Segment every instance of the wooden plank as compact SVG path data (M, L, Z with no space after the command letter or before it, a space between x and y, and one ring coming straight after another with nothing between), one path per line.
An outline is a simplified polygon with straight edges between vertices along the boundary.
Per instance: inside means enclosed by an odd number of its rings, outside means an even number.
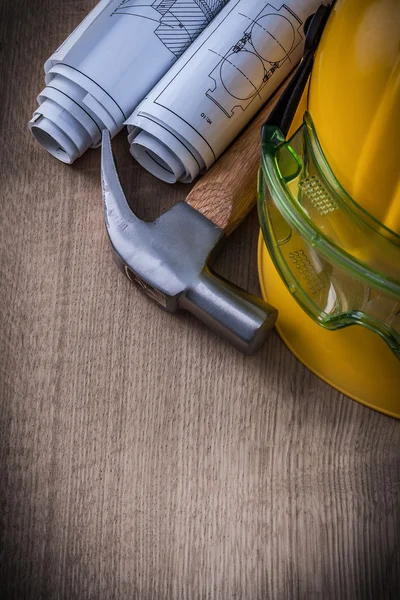
M400 423L353 403L314 377L287 351L275 333L257 357L244 358L189 316L177 317L167 315L125 281L113 263L103 227L99 173L99 151L91 151L71 168L52 160L29 136L26 126L43 83L42 63L94 4L93 0L71 0L67 2L4 0L0 6L0 132L1 225L0 232L0 340L1 588L6 599L22 598L198 600L390 599L399 597L399 461ZM124 185L142 217L151 218L187 193L185 187L158 184L133 164L124 134L115 142ZM220 273L257 292L256 252L257 224L254 214L235 234L219 262Z

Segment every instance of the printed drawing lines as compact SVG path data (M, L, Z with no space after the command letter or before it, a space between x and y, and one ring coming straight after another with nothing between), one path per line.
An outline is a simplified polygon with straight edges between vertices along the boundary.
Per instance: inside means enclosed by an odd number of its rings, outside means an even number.
M172 54L178 57L185 51L199 34L211 21L225 4L228 0L142 0L140 4L134 3L130 0L123 0L115 10L113 14L147 19L158 24L154 32L159 39Z
M240 75L240 76L248 80L251 95L257 95L261 98L259 91L254 83L247 77L246 73L239 68L238 65L230 61L229 57L225 57L218 53L213 50L209 50L213 53L220 57L223 61L228 63L232 68L232 72L235 68ZM241 95L245 95L248 93L240 92ZM239 99L244 99L237 96L233 96ZM225 89L229 92L229 90L224 85ZM231 93L232 95L233 87ZM253 87L253 92L252 90Z
M243 35L226 53L221 59L209 75L215 85L206 92L206 96L216 104L225 114L229 119L234 113L235 108L240 107L243 111L247 109L256 97L260 97L261 92L277 69L281 68L286 61L291 61L290 56L303 39L301 31L302 22L297 15L284 4L278 10L271 3L267 3L257 16L253 19L244 14L239 14L250 22L249 26L244 30ZM210 51L216 54L210 47Z

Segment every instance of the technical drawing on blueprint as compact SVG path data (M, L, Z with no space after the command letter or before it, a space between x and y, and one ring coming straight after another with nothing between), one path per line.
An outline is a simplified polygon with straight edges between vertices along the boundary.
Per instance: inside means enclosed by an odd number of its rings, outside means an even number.
M97 133L105 127L114 133L121 128L125 120L205 28L211 25L220 10L227 6L228 0L101 0L93 10L48 60L45 65L46 83L59 86L58 92L74 102L95 118Z
M138 2L134 0L123 0L115 10L113 14L122 14L155 21L158 25L154 32L169 51L178 58L186 50L204 28L211 22L228 0L142 0Z
M304 22L319 6L321 0L230 0L199 37L146 97L127 121L132 154L151 172L166 180L192 181L201 172L208 169L294 69L301 59L305 43ZM160 168L160 164L168 167L168 175L164 176Z
M235 108L240 107L245 110L261 92L272 76L286 61L290 61L290 56L305 37L302 33L302 22L299 18L285 3L278 9L268 3L255 18L248 17L245 12L241 15L249 20L249 24L242 36L222 57L217 54L219 61L210 74L213 86L206 93L207 97L217 104L228 118L232 117Z

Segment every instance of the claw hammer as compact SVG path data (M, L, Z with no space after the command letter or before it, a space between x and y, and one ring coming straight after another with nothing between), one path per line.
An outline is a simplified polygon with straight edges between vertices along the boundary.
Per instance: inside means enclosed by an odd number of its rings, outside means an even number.
M260 299L215 274L211 268L216 250L227 236L243 221L255 204L257 191L257 175L260 159L261 129L286 85L286 81L238 139L199 181L189 194L185 202L178 203L151 223L140 220L130 208L120 184L113 156L110 135L106 129L103 133L102 154L102 191L106 228L117 264L129 279L170 312L189 311L245 354L253 354L263 345L277 318L277 311Z

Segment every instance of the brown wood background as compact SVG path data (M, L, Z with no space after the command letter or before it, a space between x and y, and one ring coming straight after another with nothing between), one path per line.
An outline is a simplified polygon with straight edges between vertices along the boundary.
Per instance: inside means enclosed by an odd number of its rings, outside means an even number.
M400 423L358 405L322 383L293 358L274 332L265 348L255 358L244 358L189 316L168 316L131 286L114 265L104 231L99 178L99 151L92 151L70 168L49 157L29 136L26 127L43 84L42 67L45 59L92 7L95 0L2 0L0 4L0 215L0 314L1 589L3 598L219 600L378 600L399 598L400 582L399 448ZM125 134L115 142L124 184L142 216L150 219L186 193L185 187L170 188L154 181L135 166L128 153ZM219 264L220 273L257 292L256 254L257 224L254 214L232 238Z

